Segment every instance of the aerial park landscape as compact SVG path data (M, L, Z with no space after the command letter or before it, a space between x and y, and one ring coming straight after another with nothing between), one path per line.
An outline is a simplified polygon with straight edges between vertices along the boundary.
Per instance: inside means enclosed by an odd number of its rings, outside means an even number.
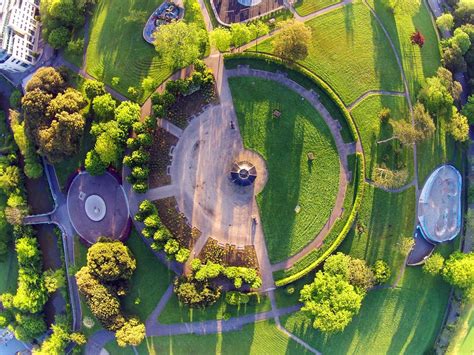
M0 145L0 354L32 353L37 354L355 354L471 354L474 350L474 255L472 251L474 224L474 155L470 125L474 124L474 2L467 0L180 0L175 2L143 0L28 0L2 3L3 27L0 57L2 119Z

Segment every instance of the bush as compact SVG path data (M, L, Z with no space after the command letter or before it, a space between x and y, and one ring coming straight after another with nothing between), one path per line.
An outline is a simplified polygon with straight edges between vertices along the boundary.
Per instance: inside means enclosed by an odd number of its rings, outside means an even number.
M51 32L48 37L48 42L54 49L65 48L71 36L70 30L65 27L58 27L51 31Z
M423 266L423 271L428 274L431 275L439 275L441 272L443 268L444 264L444 258L441 254L437 253L435 253L429 257L425 262Z
M373 273L376 284L382 284L388 281L391 275L391 271L388 265L385 261L381 260L377 260L374 264L372 268Z
M19 108L21 103L21 99L22 95L20 90L16 89L14 90L13 90L10 96L9 101L10 107L17 109Z
M247 294L236 291L230 291L226 293L225 300L227 304L235 306L239 306L243 304L247 304L248 303L250 299L248 295Z

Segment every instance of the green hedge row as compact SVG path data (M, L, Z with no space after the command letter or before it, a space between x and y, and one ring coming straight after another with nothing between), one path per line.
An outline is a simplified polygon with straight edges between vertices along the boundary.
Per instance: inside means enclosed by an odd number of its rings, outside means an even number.
M364 182L365 166L363 157L361 153L356 153L356 166L357 178L358 185L354 187L356 188L356 197L349 217L344 227L341 232L335 240L321 256L312 263L302 270L290 276L275 281L275 283L278 287L286 285L299 279L306 275L318 266L332 253L333 253L342 242L352 227L356 218L358 212L360 208L364 191Z
M316 85L326 92L339 108L344 116L350 129L351 135L354 141L358 141L358 132L356 126L352 117L340 98L329 85L318 76L305 67L300 64L287 62L280 58L266 53L244 52L240 53L224 54L224 59L262 59L266 61L276 63L295 71L298 72L312 80Z

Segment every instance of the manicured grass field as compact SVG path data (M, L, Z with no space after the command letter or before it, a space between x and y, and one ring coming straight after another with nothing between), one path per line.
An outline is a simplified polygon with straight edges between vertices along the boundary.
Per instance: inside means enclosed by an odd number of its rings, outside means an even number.
M447 352L447 354L452 355L472 355L474 348L474 307L472 303L465 306L461 311L461 315L456 326L454 334L450 342Z
M332 5L337 3L341 0L300 0L295 3L294 7L296 11L300 16L304 16Z
M310 20L306 24L312 28L312 39L308 57L301 63L320 76L336 91L347 105L354 101L366 91L381 89L395 91L403 90L401 75L392 50L381 28L371 14L367 6L361 2L346 5L346 6ZM272 52L271 40L258 45L258 50L265 52Z
M134 228L132 234L126 242L126 244L130 249L135 257L137 262L137 267L130 281L131 286L128 294L123 298L122 303L123 310L128 314L138 315L144 323L150 314L154 309L170 284L174 274L168 270L166 266L159 261L137 233Z
M449 293L449 286L442 281L440 277L434 277L423 274L421 268L408 268L400 286L394 289L383 289L370 291L364 300L361 310L344 332L328 336L323 335L312 328L312 320L302 313L296 313L282 318L282 325L290 331L323 353L334 354L352 354L356 353L371 354L421 354L430 352L443 317Z
M383 108L389 108L391 112L391 117L397 120L401 119L406 120L410 119L409 109L405 97L381 95L375 95L368 97L358 104L351 112L354 119L359 130L364 151L366 163L366 178L373 178L375 173L375 168L383 164L389 168L397 170L401 168L407 167L409 171L409 180L413 175L413 147L407 147L401 148L400 144L396 139L389 142L377 144L378 141L392 137L393 134L391 124L382 124L378 116L380 112ZM400 151L396 155L396 149Z
M173 295L160 315L158 319L160 323L166 324L170 324L188 322L193 322L209 320L220 320L224 318L225 313L231 317L237 317L249 314L255 314L271 310L271 305L268 297L262 296L259 303L253 302L244 305L239 308L236 306L231 306L226 303L223 295L217 303L204 309L193 309L184 305L180 305L176 296Z
M7 292L15 292L17 284L18 269L18 265L13 241L11 241L8 249L7 254L0 259L0 294ZM10 226L5 219L4 214L4 210L6 206L7 198L2 192L0 195L0 232L3 236L7 235L11 235L12 231Z
M271 354L275 355L284 354L308 354L307 350L278 330L272 321L264 321L244 326L241 331L233 332L228 332L220 334L196 335L182 335L162 337L149 337L136 349L140 355L145 354L155 355L156 354L173 354L180 355L189 354L198 355L219 354L226 355ZM119 348L115 341L107 344L106 349L111 355L134 354L133 349L129 348L125 349Z
M373 264L377 259L383 259L390 265L392 272L392 280L396 279L396 275L404 260L404 257L400 251L399 243L402 237L411 237L413 233L415 218L415 189L411 188L401 193L388 193L366 184L361 208L356 223L356 229L361 230L356 233L353 229L340 246L339 251L343 252L357 258L365 259L369 264Z
M440 65L440 52L438 40L431 18L430 13L423 0L420 7L411 11L396 11L395 15L388 5L389 0L371 0L369 2L380 18L386 28L400 55L407 79L411 96L415 98L421 86L426 78L434 75L437 69ZM411 45L410 35L418 29L423 35L425 39L425 43L421 49L417 46Z
M324 121L313 107L294 92L274 82L255 78L231 78L229 82L232 92L240 129L245 147L256 151L262 155L266 161L269 178L264 189L257 197L270 259L273 263L284 260L302 248L314 238L325 224L333 208L338 190L339 178L339 163L337 151L330 131ZM272 118L272 113L276 108L282 113L279 119ZM307 156L308 152L313 152L316 158L312 163L308 162ZM297 205L301 206L301 210L297 215L294 210Z
M87 52L87 72L111 86L112 77L120 77L120 83L114 88L126 95L129 86L139 87L143 78L150 75L161 82L171 74L171 69L163 63L152 45L145 42L142 36L143 27L151 13L160 5L163 1L143 0L100 0L97 4L91 22L91 28L90 39Z

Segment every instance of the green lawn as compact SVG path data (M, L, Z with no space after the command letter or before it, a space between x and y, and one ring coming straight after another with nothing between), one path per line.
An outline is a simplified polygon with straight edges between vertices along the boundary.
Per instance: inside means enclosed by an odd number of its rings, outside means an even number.
M174 274L168 270L166 266L161 263L144 242L134 229L126 244L131 250L137 261L137 267L130 281L131 286L129 292L122 301L123 310L128 314L138 315L144 323L154 309L170 284Z
M148 76L152 76L160 83L172 74L172 70L159 57L153 45L146 43L142 36L143 27L151 13L161 4L163 0L99 0L95 8L91 23L90 39L87 52L87 72L110 86L113 77L120 77L120 82L114 88L126 96L128 88L132 86L140 88L143 79ZM197 23L201 27L205 26L201 12L192 11L192 1L185 1L185 21ZM152 92L144 92L139 101L143 101Z
M236 317L245 315L259 313L271 310L271 305L268 297L262 296L259 303L255 302L250 302L246 305L244 305L239 308L235 306L231 306L226 303L223 295L217 303L204 309L193 309L179 304L177 297L173 295L160 315L158 319L160 323L167 324L202 321L207 320L219 320L224 319L224 315L227 314L232 317Z
M461 315L456 326L454 334L450 342L447 352L447 354L452 355L471 355L474 351L474 308L472 303L466 305L461 311Z
M264 321L244 326L240 331L217 334L199 335L184 335L156 337L147 338L137 349L139 355L149 354L153 355L158 354L167 354L184 355L189 354L200 355L215 354L244 355L253 354L257 355L268 354L278 355L279 354L308 354L307 350L288 337L277 329L272 321ZM119 348L115 341L113 341L107 344L106 349L112 355L134 355L133 349L128 348L126 349Z
M18 265L15 251L14 250L14 246L13 237L9 238L12 232L12 229L5 219L4 212L8 198L2 193L0 193L0 232L2 236L2 240L7 240L9 244L7 254L0 259L0 294L6 292L10 292L14 293L17 285Z
M421 268L407 268L401 287L394 289L385 289L370 291L364 300L361 310L344 332L330 336L325 336L313 329L311 325L311 319L299 312L282 318L282 325L321 352L331 354L402 354L422 354L430 352L442 321L449 293L449 286L438 277L428 276L422 273Z
M375 10L386 28L400 55L409 86L411 97L415 98L420 88L426 77L433 76L440 65L440 52L438 40L431 18L430 13L423 0L421 6L413 11L399 11L394 13L387 6L389 0L370 0L371 5ZM420 31L425 38L424 47L420 48L411 44L410 36L416 29Z
M308 57L301 63L320 76L336 91L347 105L367 91L380 89L396 91L403 90L401 75L395 58L388 41L379 25L373 17L366 5L360 2L349 4L341 8L306 22L312 29L312 39ZM258 45L259 51L272 52L271 39Z
M270 259L272 263L284 260L298 251L314 238L325 224L334 206L339 180L339 164L337 152L331 133L324 121L313 107L294 92L274 82L255 78L231 78L229 82L232 92L240 129L245 147L256 151L263 156L266 161L269 178L264 189L257 197ZM308 152L314 152L316 158L313 163L308 163L307 156ZM272 118L272 113L277 108L282 114L279 119ZM294 210L297 205L301 206L301 210L297 215Z
M399 142L395 140L385 143L377 144L378 141L390 138L393 134L390 124L382 124L378 116L379 112L384 108L389 108L393 119L401 119L408 120L410 116L406 98L405 97L381 95L374 95L367 98L354 107L351 113L359 130L364 151L366 163L366 178L373 178L375 173L375 168L383 164L392 169L408 168L409 172L409 181L413 176L413 151L412 147L407 147L401 148Z
M300 16L304 16L332 5L337 3L341 0L300 0L295 3L294 7L296 11Z
M355 233L353 229L348 235L339 248L339 250L354 257L364 259L371 265L378 259L383 259L390 265L392 272L392 281L396 276L396 274L403 262L404 258L400 251L399 243L402 237L411 237L413 233L415 218L415 189L411 188L401 193L388 193L366 184L360 212L356 221L357 227L361 229L363 233Z

